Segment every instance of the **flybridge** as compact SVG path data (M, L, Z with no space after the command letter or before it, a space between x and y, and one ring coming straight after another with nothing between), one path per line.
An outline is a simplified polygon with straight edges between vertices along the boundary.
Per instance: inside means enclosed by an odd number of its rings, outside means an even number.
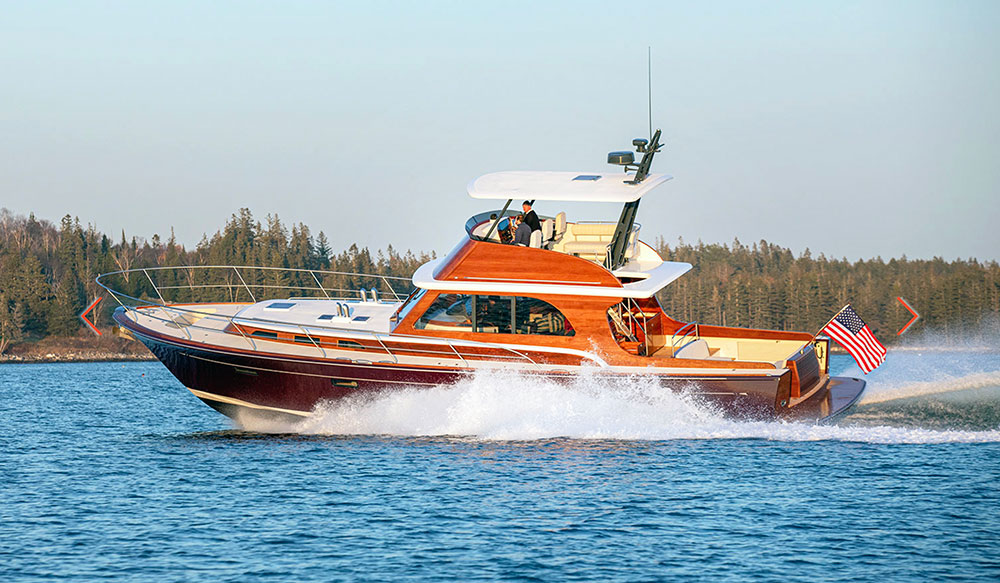
M649 174L654 156L663 147L659 142L661 132L658 128L650 140L638 138L632 142L637 152L642 154L642 160L636 164L632 151L619 151L608 153L608 163L624 167L624 174L532 171L511 171L486 174L469 183L467 190L470 196L477 199L507 200L501 212L493 216L493 221L486 234L486 238L490 237L504 218L510 205L515 199L575 202L611 202L624 203L620 217L603 256L603 265L613 272L628 262L628 248L633 245L635 220L640 198L673 177L665 174Z

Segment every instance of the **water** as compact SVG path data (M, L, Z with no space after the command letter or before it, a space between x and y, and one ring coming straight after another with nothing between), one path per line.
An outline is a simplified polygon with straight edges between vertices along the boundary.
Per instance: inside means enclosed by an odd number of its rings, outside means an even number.
M831 581L996 580L1000 573L1000 359L994 352L892 352L858 408L835 423L744 422L727 419L698 402L662 392L642 382L549 386L513 377L482 376L454 386L328 406L317 419L297 426L274 426L247 419L242 430L189 395L158 363L0 365L0 579L7 581L73 580L170 581L475 581L827 580ZM860 374L847 358L835 356L834 369Z

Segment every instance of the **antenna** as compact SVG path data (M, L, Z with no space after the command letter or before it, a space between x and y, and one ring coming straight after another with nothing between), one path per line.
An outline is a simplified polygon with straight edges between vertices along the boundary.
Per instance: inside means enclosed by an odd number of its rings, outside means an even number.
M652 128L651 99L651 46L647 46L647 62L648 84L648 112L649 134L649 139L652 140L653 133Z

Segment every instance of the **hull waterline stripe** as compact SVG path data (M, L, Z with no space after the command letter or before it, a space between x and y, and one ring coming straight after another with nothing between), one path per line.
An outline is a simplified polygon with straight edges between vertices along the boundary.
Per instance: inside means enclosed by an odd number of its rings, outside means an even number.
M201 391L187 387L190 392L199 398L253 409L271 411L303 417L309 417L312 413L274 407L264 406L233 398L214 394Z

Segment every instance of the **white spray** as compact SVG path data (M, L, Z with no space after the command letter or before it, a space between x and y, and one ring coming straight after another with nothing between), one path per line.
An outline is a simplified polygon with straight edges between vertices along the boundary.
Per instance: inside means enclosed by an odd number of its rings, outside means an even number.
M256 431L341 435L457 436L491 440L530 440L550 438L649 440L700 439L761 439L785 441L832 440L885 443L1000 442L1000 431L945 431L908 427L871 427L803 422L733 420L691 394L670 392L648 377L614 380L585 376L569 384L504 372L483 372L452 385L427 388L405 388L377 394L364 394L319 406L312 417L294 425L259 424L250 420L241 423L245 429Z

